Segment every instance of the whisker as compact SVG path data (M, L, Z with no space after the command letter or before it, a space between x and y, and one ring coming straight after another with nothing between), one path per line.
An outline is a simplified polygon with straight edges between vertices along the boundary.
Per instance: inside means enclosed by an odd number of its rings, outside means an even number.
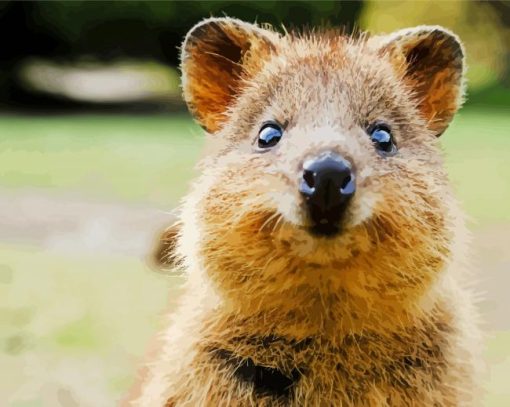
M260 233L265 226L267 225L276 218L281 215L277 213L274 213L261 225L257 232L258 233ZM274 231L274 228L273 229Z

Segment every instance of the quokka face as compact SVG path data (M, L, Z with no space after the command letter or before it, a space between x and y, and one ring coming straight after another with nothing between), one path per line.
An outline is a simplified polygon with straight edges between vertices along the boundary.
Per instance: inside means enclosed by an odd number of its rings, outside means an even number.
M446 263L454 236L455 214L437 140L448 125L459 106L463 90L463 52L457 37L439 27L419 27L385 36L352 38L333 32L280 35L272 31L229 18L209 19L192 28L182 47L183 92L191 111L208 133L211 150L201 163L202 174L183 205L182 226L176 249L192 274L204 272L224 297L238 306L279 307L284 302L305 301L315 295L343 297L346 303L404 303L420 297Z

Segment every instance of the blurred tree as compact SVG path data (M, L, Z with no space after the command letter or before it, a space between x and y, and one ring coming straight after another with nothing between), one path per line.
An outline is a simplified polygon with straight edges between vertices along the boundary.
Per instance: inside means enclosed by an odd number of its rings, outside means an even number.
M1 63L0 98L27 103L34 95L27 95L17 76L21 64L28 57L38 57L62 62L85 58L108 61L124 58L156 59L166 64L178 66L178 47L187 31L204 17L226 15L246 20L272 24L278 29L283 24L287 27L326 24L354 28L364 2L338 1L105 1L83 1L26 2L8 1L0 3L0 34L4 40Z
M496 17L500 22L505 33L506 38L510 38L510 2L502 0L482 1L477 1L483 6L492 8ZM505 87L510 88L510 46L506 46L505 55L503 61L504 67L501 73L501 82Z
M431 0L419 2L385 1L373 1L367 2L360 17L360 26L364 29L375 32L389 32L399 29L423 24L440 25L450 29L460 36L465 46L468 70L467 74L470 96L486 88L492 87L497 88L505 74L505 57L510 51L508 36L495 13L496 6L491 2L463 1ZM508 2L501 6L507 8Z

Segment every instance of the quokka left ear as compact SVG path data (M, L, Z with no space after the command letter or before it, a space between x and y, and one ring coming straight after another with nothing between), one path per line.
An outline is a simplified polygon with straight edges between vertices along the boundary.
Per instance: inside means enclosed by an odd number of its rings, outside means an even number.
M200 125L210 133L214 133L220 129L226 119L226 113L236 96L242 90L243 80L254 75L261 69L265 60L274 48L274 41L279 37L276 33L236 19L225 17L223 18L210 18L199 23L190 30L185 39L181 51L181 63L183 94L190 110Z
M414 92L419 109L428 122L428 126L438 137L444 132L462 103L464 92L464 54L462 44L456 35L439 26L421 26L413 28L401 30L384 37L382 49L383 53L389 55L395 67L403 76L404 81L409 85Z

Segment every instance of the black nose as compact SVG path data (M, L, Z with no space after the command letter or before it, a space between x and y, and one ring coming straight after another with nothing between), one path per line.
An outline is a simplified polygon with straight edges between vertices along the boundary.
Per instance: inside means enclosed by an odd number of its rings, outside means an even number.
M353 172L351 163L342 157L336 154L328 152L321 155L315 159L309 160L304 163L302 179L300 185L300 192L305 198L310 218L313 224L312 231L320 235L333 235L339 231L339 225L348 203L355 192L355 177Z

